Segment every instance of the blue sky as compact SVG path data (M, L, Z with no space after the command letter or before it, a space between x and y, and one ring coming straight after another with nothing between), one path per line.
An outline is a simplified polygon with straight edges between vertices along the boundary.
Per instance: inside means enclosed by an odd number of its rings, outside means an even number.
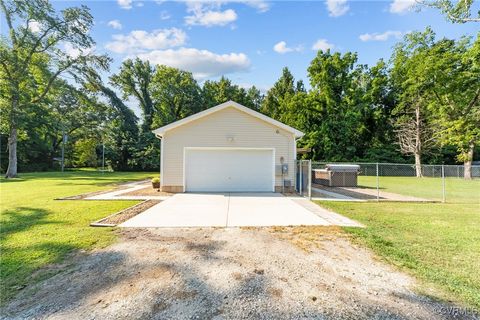
M90 7L96 23L91 33L97 43L95 51L108 53L114 60L111 71L115 73L124 58L137 56L155 63L162 63L192 71L198 80L215 79L224 74L236 83L245 86L255 85L263 90L268 89L279 77L282 67L288 66L296 78L308 82L306 69L318 50L330 49L339 52L357 51L360 63L373 64L380 58L388 59L396 42L408 31L421 30L430 25L440 37L458 38L463 35L475 35L479 28L478 24L453 24L447 21L435 10L429 9L418 12L409 8L413 0L365 1L341 0L313 1L260 1L238 0L192 2L188 1L148 1L114 0L108 1L53 1L55 8L84 4Z

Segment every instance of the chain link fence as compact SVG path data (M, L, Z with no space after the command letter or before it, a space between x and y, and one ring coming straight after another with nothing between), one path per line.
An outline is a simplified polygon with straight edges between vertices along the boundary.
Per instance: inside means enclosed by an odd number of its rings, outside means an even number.
M431 201L455 203L480 203L480 166L476 165L471 167L470 179L464 179L465 167L461 165L422 165L418 167L412 164L376 163L334 163L318 162L307 160L298 160L296 166L296 190L301 196L317 199L341 201L400 201L427 202Z

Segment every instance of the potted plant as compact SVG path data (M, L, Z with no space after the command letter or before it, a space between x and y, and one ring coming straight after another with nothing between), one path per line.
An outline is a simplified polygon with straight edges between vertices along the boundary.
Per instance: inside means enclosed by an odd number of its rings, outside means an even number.
M152 186L153 188L158 189L160 188L160 179L157 177L156 177L151 180L152 184Z

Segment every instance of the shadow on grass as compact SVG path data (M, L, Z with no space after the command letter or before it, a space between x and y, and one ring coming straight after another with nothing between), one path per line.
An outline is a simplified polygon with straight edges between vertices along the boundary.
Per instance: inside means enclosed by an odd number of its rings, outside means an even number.
M21 174L16 178L10 179L6 179L0 176L0 183L10 183L27 181L32 180L87 180L89 181L93 179L98 180L104 180L112 182L140 181L145 179L136 177L132 179L131 175L141 175L143 172L117 172L103 173L99 172L77 171L68 171L66 172L49 172L27 173Z
M13 178L7 179L2 177L1 179L0 177L0 185L5 183L9 183L22 182L27 181L27 179L18 177L17 178Z
M359 185L358 185L356 186L359 188L368 189L377 190L377 188L376 186ZM381 187L381 185L378 189L381 190L387 189L385 187Z
M31 284L48 278L63 270L66 266L59 263L70 253L75 250L80 249L75 246L67 243L45 242L43 243L20 248L13 246L2 246L2 258L0 261L0 277L2 280L0 284L0 305L4 304L12 298L24 288ZM37 256L39 261L35 263L25 257ZM44 265L45 261L49 264Z
M34 226L41 225L62 223L59 221L49 221L46 219L47 215L51 213L49 210L39 208L29 207L18 207L14 209L2 212L2 221L0 229L0 240L4 240L9 236L16 233L24 231Z

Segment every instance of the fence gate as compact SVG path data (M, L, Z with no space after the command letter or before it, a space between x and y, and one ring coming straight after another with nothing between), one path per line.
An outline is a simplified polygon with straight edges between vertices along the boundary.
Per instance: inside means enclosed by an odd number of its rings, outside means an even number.
M296 177L295 178L296 183L295 184L295 188L296 192L302 196L306 197L311 198L311 191L312 177L311 160L297 160L296 162L295 173Z

